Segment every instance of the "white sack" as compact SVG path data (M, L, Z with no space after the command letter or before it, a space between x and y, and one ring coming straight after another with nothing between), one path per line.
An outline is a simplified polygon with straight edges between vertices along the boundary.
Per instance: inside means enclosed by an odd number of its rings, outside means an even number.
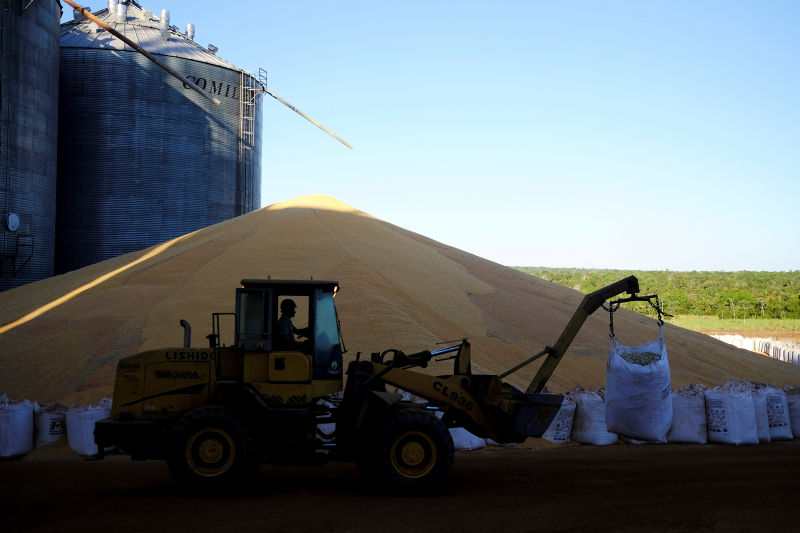
M94 440L94 428L96 422L110 417L111 409L111 400L106 398L100 402L87 407L78 405L74 405L68 409L66 414L67 436L69 446L76 452L82 455L89 456L93 456L98 454L98 448Z
M327 423L321 423L316 425L316 439L324 443L331 443L335 442L336 424L335 422L329 422Z
M456 450L473 450L485 447L486 445L486 439L478 437L461 427L449 429Z
M394 393L401 395L401 400L404 401L411 402L419 404L428 404L428 399L416 395L397 386Z
M784 388L786 396L790 421L790 425L792 432L794 438L800 438L800 387L792 387L788 386Z
M705 400L705 391L707 387L698 384L685 386L673 391L672 396L673 413L671 426L666 438L670 442L676 442L705 444L708 439L707 420Z
M791 440L793 437L789 413L788 403L786 394L781 390L777 389L770 385L765 388L767 399L767 407L770 435L772 440Z
M663 328L659 325L659 336L655 340L640 346L626 346L612 338L607 362L605 416L609 431L635 439L653 442L666 442L672 419L672 407L669 365L663 335ZM660 358L645 365L632 363L625 359L642 353L659 354Z
M726 444L759 444L758 431L754 406L749 388L740 383L728 382L725 386L712 388L706 391L706 402L708 422L708 441Z
M35 434L35 447L37 448L56 441L60 439L66 435L66 417L67 407L59 404L43 406L36 404L34 406Z
M751 396L753 401L756 419L758 436L760 442L770 442L770 436L769 421L767 407L767 395L763 387L752 383Z
M571 434L576 406L575 400L568 396L564 396L562 403L552 422L541 437L556 444L565 444L569 443Z
M20 402L10 401L4 393L0 398L0 457L6 458L24 455L34 450L34 427L33 404L27 400Z
M568 393L576 404L571 436L573 440L585 444L606 445L616 443L618 439L617 435L608 431L606 424L603 390L597 391L585 390L579 387Z

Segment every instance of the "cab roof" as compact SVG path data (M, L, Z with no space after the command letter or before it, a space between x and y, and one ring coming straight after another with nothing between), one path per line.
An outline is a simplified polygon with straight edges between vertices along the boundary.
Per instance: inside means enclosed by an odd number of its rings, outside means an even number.
M307 290L315 288L319 288L328 292L333 292L338 291L339 285L339 281L325 280L294 280L272 279L244 279L240 281L243 288L264 288L286 290L290 291L295 290Z

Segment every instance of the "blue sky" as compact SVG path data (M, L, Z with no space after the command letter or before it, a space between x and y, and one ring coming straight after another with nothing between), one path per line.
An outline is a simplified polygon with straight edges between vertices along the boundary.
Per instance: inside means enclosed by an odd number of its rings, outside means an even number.
M264 101L262 204L267 205L307 194L327 194L386 221L505 265L672 270L800 270L800 2L676 1L471 2L467 1L318 1L222 3L203 0L141 0L142 6L156 13L169 8L173 25L196 24L196 42L217 45L220 56L248 71L268 70L270 89L354 145L351 151L267 95ZM104 9L106 2L92 1L92 10Z

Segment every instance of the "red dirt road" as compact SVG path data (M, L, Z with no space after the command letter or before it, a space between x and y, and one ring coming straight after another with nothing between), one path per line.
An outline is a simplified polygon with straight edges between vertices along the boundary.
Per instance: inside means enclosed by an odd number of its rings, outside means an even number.
M716 445L617 445L600 447L580 445L532 450L489 448L477 452L458 452L449 489L442 496L398 497L378 495L364 485L354 465L337 463L311 468L262 467L249 493L219 497L188 496L174 485L163 462L132 462L124 457L111 457L101 461L15 461L0 463L0 528L3 532L40 531L122 532L241 531L295 532L315 531L382 532L447 531L797 531L800 526L800 440L740 447Z

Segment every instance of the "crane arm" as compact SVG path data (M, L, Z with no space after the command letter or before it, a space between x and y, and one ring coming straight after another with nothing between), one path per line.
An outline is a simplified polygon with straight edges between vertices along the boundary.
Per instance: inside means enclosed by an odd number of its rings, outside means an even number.
M548 356L537 372L526 391L528 394L541 392L550 377L587 318L602 305L604 301L623 292L633 295L639 291L638 279L634 276L630 276L612 284L586 295L556 342L553 347L544 348Z

